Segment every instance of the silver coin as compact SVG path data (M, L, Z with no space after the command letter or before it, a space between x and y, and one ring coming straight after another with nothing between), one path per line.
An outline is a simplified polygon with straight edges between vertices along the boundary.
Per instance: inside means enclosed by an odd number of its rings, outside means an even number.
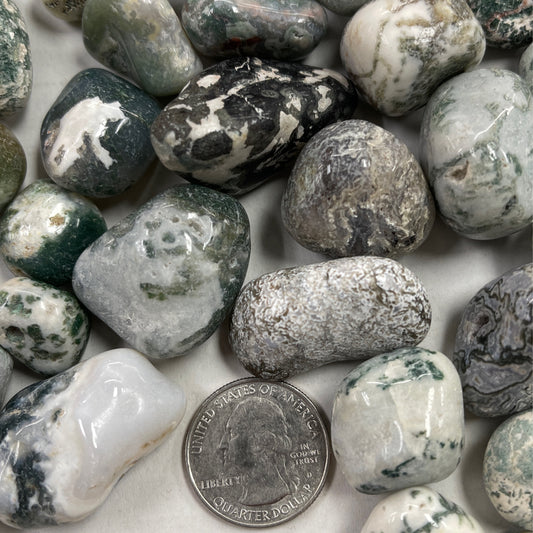
M309 398L292 385L282 382L270 382L255 378L246 378L225 385L206 399L195 414L188 429L185 444L185 462L193 487L205 505L217 515L233 523L255 527L272 526L291 519L309 507L323 487L329 463L330 448L326 429L318 410Z

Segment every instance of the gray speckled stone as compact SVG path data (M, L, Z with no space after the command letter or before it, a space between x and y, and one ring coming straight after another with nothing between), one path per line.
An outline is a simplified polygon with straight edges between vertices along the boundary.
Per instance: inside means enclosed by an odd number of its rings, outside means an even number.
M369 257L333 259L322 263L279 270L256 278L245 286L236 300L230 324L230 340L234 353L249 372L264 379L285 379L296 374L339 360L363 359L404 346L416 345L426 336L430 324L431 308L424 288L412 272L392 259Z
M13 360L11 356L8 351L0 347L0 406L2 406L4 401L8 386L11 379L13 367Z
M483 464L483 480L485 489L493 505L503 518L520 527L532 531L533 524L533 411L529 410L522 413L516 414L504 421L494 432L489 441L485 452Z
M227 314L243 282L248 264L250 249L248 217L240 203L230 196L196 185L184 185L171 188L155 197L110 229L82 253L75 266L73 276L73 289L82 302L120 336L138 350L153 358L167 358L180 355L203 342L215 331Z
M341 59L348 74L357 86L362 96L374 107L386 115L401 116L424 105L438 86L449 77L475 66L482 60L485 50L485 38L481 26L464 0L373 0L358 10L345 27L340 46Z
M12 131L6 126L0 123L0 167L1 171L0 176L0 212L2 212L8 203L14 198L23 182L26 174L27 166L27 162L24 150L22 146Z
M48 10L54 15L68 21L81 21L84 7L86 0L42 0L43 3Z
M518 74L503 69L478 69L454 77L439 87L432 96L424 111L420 136L420 156L438 208L445 222L457 233L473 239L493 239L509 235L529 225L533 219L533 144L533 97L525 82Z
M333 257L344 257L354 255L369 255L392 257L413 251L426 239L432 227L435 214L434 203L422 169L406 145L391 133L380 127L362 120L348 120L328 126L315 135L302 150L292 170L282 200L282 219L286 229L302 246Z
M523 77L530 88L533 92L533 43L525 49L520 58L519 65L519 74Z
M533 406L533 347L532 330L533 296L533 262L512 270L493 280L480 289L466 306L457 331L453 359L461 377L465 406L470 411L479 416L501 416L518 412Z
M345 377L338 388L333 407L331 428L332 448L338 463L349 484L360 492L375 494L442 480L453 472L460 461L464 438L464 418L460 379L451 361L442 353L419 348L402 348L395 351L376 356L358 366Z

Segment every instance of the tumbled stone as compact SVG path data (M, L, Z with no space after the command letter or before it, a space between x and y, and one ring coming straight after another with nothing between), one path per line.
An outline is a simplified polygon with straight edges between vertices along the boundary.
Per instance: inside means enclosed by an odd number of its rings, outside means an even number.
M369 0L316 0L321 4L333 12L340 15L349 16L353 15L361 6L365 4Z
M13 366L13 360L11 356L7 351L0 347L0 405L3 405L8 386L10 382L12 374Z
M428 331L431 318L431 309L424 287L411 271L392 259L369 257L356 257L332 260L321 263L277 270L250 281L243 289L236 300L230 324L230 342L234 353L249 372L264 379L283 379L335 361L346 360L360 360L404 346L415 345L422 341Z
M500 69L478 69L455 77L446 82L433 94L424 111L420 136L420 157L442 218L457 233L472 239L493 239L509 235L529 225L533 219L532 185L533 165L533 149L530 141L533 137L533 96L522 78L511 71Z
M533 44L530 44L524 51L520 57L519 64L519 73L524 79L533 92Z
M456 335L453 359L462 381L465 407L476 415L489 417L509 415L533 407L533 341L532 336L533 262L509 271L488 283L477 292L465 307Z
M106 231L107 227L103 216L95 205L80 195L65 190L54 183L39 179L23 189L14 199L0 219L0 253L10 269L17 275L24 275L36 280L60 286L70 282L75 262L84 249Z
M26 27L25 21L19 9L13 0L0 0L0 119L21 111L26 105L31 93L33 76L31 53L29 38Z
M423 485L410 488L404 489L388 496L379 502L374 508L362 528L360 533L404 533L409 532L418 533L436 531L440 533L485 533L475 518L467 513L458 505L432 489Z
M68 21L81 21L84 7L86 0L42 0L46 8L54 15Z
M232 194L241 194L254 188L294 158L311 136L330 123L351 117L356 107L357 98L354 87L345 77L331 70L303 65L255 58L231 58L214 65L192 80L176 99L167 105L152 125L152 143L159 158L166 167L177 172L186 179L199 182Z
M214 57L226 57L238 55L254 56L289 61L300 59L308 54L317 46L327 30L327 15L322 6L314 0L228 0L224 2L214 2L210 0L186 0L181 11L182 24L194 47L204 55Z
M7 204L14 198L23 182L26 174L27 166L27 162L24 150L14 133L6 126L0 123L0 212L2 212Z
M82 21L83 42L88 52L102 64L130 78L148 93L157 96L177 95L189 80L202 69L201 61L189 42L176 13L167 0L86 0Z
M355 255L369 255L392 257L413 251L426 239L433 225L435 214L433 199L420 165L404 143L385 129L363 120L347 120L327 126L313 137L301 151L290 175L282 200L281 216L286 229L299 244L311 250L333 257L343 257Z
M78 363L85 349L88 340L90 327L88 315L73 295L69 292L23 277L14 277L0 285L0 346L8 351L10 355L38 374L45 375L52 375L62 371Z
M26 529L77 521L96 510L105 500L121 476L139 460L160 445L172 432L182 419L186 401L182 390L162 374L142 355L130 349L116 349L99 354L58 375L25 388L11 399L0 414L0 520L8 525Z
M531 529L533 522L533 411L529 410L512 416L499 425L490 438L486 448L483 463L483 482L487 495L500 515L508 521L522 528Z
M171 188L152 199L112 228L85 250L76 263L73 278L73 287L77 295L86 306L121 337L141 352L153 358L167 358L180 355L205 341L215 330L226 316L244 280L250 254L249 223L243 207L234 198L201 186L185 185Z
M485 33L486 41L489 46L507 49L519 48L532 42L533 36L533 2L521 0L467 0L474 14L481 24Z
M408 2L401 0L376 0L366 4L356 12L345 27L340 46L341 59L350 78L354 81L362 96L374 107L386 115L401 116L423 106L438 86L448 78L475 66L482 60L485 50L485 39L481 26L464 0L419 0Z
M50 178L64 188L91 197L108 197L122 193L142 177L155 156L150 139L150 126L161 110L159 104L152 98L130 82L103 69L91 68L80 72L68 83L44 117L41 128L41 150L44 167Z
M454 471L460 461L464 438L464 418L460 379L451 361L442 353L420 348L407 347L374 357L362 363L348 374L340 384L334 402L331 427L332 448L338 464L349 484L360 492L375 494L443 480Z

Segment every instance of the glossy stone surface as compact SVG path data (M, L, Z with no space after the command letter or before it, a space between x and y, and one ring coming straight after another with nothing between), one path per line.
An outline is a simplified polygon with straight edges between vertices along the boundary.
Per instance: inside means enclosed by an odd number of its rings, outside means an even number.
M8 386L11 379L13 368L13 360L11 356L7 351L0 347L0 405L3 405Z
M488 283L475 294L465 307L456 335L453 360L462 380L465 406L471 412L479 416L505 416L533 407L533 341L532 337L533 285L533 262L507 272Z
M27 162L24 150L14 133L6 126L0 123L0 213L4 210L5 206L12 200L18 191L25 177L27 168Z
M130 349L118 349L99 354L58 375L25 388L11 399L0 414L0 521L17 528L35 528L80 520L97 509L104 501L121 476L139 460L163 442L180 422L185 410L185 398L181 389L162 374L142 355Z
M313 0L227 0L223 2L214 2L210 0L186 0L181 11L182 24L194 47L204 55L214 57L226 57L240 55L253 56L291 61L303 58L317 46L327 30L327 14L319 3Z
M368 257L337 259L315 264L277 270L250 281L243 289L236 300L230 324L230 341L233 351L245 368L256 376L267 379L283 379L340 360L360 360L407 345L415 345L422 341L428 331L431 318L431 309L424 287L412 272L392 259Z
M69 292L58 289L50 285L21 277L14 277L0 285L0 345L13 357L35 372L46 376L58 373L78 363L85 349L88 340L90 327L88 315L73 295Z
M81 21L86 0L42 0L46 8L54 15L68 21Z
M494 431L487 445L483 462L483 481L486 492L495 508L503 518L521 528L530 529L533 523L533 486L531 482L533 478L533 411L529 410L514 415L507 419Z
M519 48L533 42L533 2L521 0L467 0L468 3L477 19L481 22L486 37L487 45L507 49Z
M475 66L482 60L485 50L485 39L481 26L464 0L419 0L407 2L400 0L376 0L366 4L356 12L345 27L340 46L341 59L348 74L357 86L362 96L374 107L386 115L401 116L423 106L438 86L448 78Z
M349 16L353 15L361 6L365 4L369 0L318 0L320 4L327 8L333 12L340 15Z
M464 417L460 378L452 363L444 354L422 348L407 347L374 357L362 363L346 376L337 390L332 413L331 434L333 452L346 479L352 487L364 493L375 494L443 480L453 472L460 461L464 438Z
M519 65L519 74L523 77L530 88L533 92L533 43L525 49L520 58Z
M126 80L106 70L93 68L80 72L68 83L49 110L42 122L40 135L42 160L49 177L64 188L91 197L108 197L122 193L142 177L155 156L150 140L150 126L160 111L160 106L154 99Z
M171 188L155 197L109 230L81 255L74 269L73 288L82 302L120 336L138 350L153 358L167 358L180 355L205 341L215 330L226 316L243 282L248 264L250 249L248 218L242 206L233 198L201 186L187 185Z
M19 9L13 0L0 0L0 42L0 119L19 112L25 107L31 93L33 76L30 42L26 27L25 21Z
M30 184L19 193L6 210L0 219L0 253L10 269L17 275L24 275L37 280L59 286L68 283L71 279L75 262L84 249L106 231L107 227L103 215L94 204L78 194L67 191L54 183L42 179Z
M379 502L374 508L362 528L360 533L404 533L411 532L416 533L420 532L459 533L483 533L483 530L475 518L467 513L459 506L439 493L428 487L422 486L418 486L404 489L388 496Z
M308 249L334 257L343 257L355 255L369 255L392 257L413 251L426 239L433 225L435 214L434 203L422 169L405 144L385 129L363 120L347 120L327 126L313 137L301 151L290 175L282 200L281 216L286 229L296 241Z
M434 93L424 111L420 136L420 157L442 218L457 233L472 239L493 239L509 235L529 225L533 219L533 184L531 178L533 174L533 146L530 141L533 136L533 96L522 78L511 71L499 69L478 69L455 77L446 82Z
M84 45L89 53L104 65L130 78L148 93L157 96L166 96L178 94L191 77L202 69L201 61L188 40L175 11L167 0L86 0L82 21L82 29Z
M294 158L311 136L330 123L351 117L356 107L357 97L353 85L343 76L331 70L284 62L261 60L257 58L230 58L205 70L186 87L177 98L167 105L152 126L152 143L161 162L168 168L177 172L186 179L199 182L232 194L241 194L254 188Z

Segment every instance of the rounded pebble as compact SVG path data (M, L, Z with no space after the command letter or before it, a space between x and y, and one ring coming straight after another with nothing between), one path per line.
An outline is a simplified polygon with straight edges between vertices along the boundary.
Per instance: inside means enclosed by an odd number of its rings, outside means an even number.
M13 368L13 360L10 354L4 349L0 346L0 408L3 404L9 384L11 379Z
M0 213L4 210L5 206L14 198L23 182L26 175L27 166L27 162L24 150L22 146L12 131L6 126L0 123L0 167L1 171L0 178Z
M308 249L334 257L365 255L391 257L414 251L427 237L433 225L435 214L434 203L422 169L406 145L391 133L380 127L362 120L348 120L328 126L315 135L302 150L292 170L282 200L282 219L285 227L295 240Z
M533 43L524 50L520 58L519 65L519 73L524 79L532 91L533 93Z
M73 22L81 21L86 0L42 0L45 7L55 16L62 19Z

